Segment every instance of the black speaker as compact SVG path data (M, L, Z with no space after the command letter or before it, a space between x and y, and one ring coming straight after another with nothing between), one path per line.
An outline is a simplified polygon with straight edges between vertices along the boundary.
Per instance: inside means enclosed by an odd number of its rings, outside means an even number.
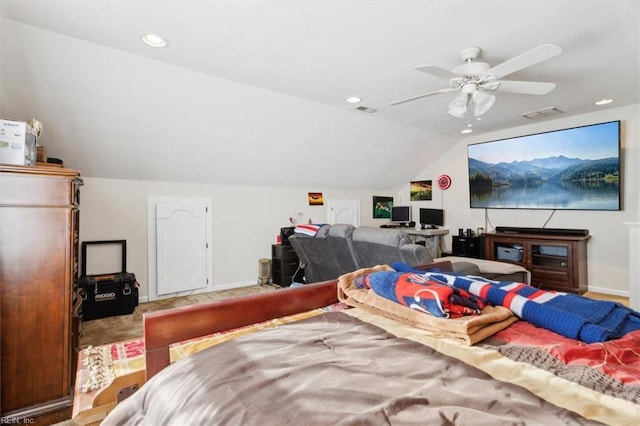
M586 236L590 235L588 229L553 228L541 228L521 227L517 227L495 226L495 232L500 233L525 234L554 235Z
M477 237L462 237L453 235L452 238L452 253L454 256L458 256L484 259L484 241L483 237L475 236Z

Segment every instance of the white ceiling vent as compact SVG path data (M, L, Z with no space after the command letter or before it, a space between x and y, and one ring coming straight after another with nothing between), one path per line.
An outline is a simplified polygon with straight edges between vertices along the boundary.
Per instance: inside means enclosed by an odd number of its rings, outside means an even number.
M364 112L371 113L377 112L379 110L363 106L359 106L354 109Z
M545 118L557 115L564 113L565 112L555 107L551 107L544 109L527 113L522 115L525 118L534 120L538 119Z

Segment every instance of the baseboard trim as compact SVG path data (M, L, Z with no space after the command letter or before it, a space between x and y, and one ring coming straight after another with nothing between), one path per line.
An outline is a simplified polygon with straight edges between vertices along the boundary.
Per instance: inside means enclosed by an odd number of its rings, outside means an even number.
M253 286L259 284L256 282L252 282L248 283L234 283L218 286L220 287L216 287L211 291L220 291L234 289L250 286Z
M592 286L588 286L588 291L593 292L611 295L623 297L629 298L629 293L628 291L618 290L614 290L607 288L596 287Z
M184 296L215 291L221 291L235 289L250 286L257 285L257 282L251 282L247 283L234 283L222 285L218 287L218 286L212 289L204 289L203 291L189 292L182 294L175 294L167 296L165 298ZM139 296L139 303L146 303L150 301L148 295L144 296ZM159 298L154 301L162 300L162 298Z

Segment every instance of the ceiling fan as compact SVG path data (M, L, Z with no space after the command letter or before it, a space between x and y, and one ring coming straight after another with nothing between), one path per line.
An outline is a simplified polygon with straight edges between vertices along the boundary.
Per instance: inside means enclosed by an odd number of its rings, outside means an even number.
M497 91L534 95L544 95L552 91L556 87L555 83L501 80L501 78L559 55L561 51L560 47L550 44L544 44L493 67L484 62L476 61L481 52L481 48L474 46L460 50L460 56L465 63L450 71L434 65L423 65L415 67L415 69L449 81L449 87L429 92L393 102L389 105L396 105L434 95L458 91L461 91L449 104L448 114L460 118L464 117L471 106L475 117L480 116L489 110L495 102L495 96L486 91Z

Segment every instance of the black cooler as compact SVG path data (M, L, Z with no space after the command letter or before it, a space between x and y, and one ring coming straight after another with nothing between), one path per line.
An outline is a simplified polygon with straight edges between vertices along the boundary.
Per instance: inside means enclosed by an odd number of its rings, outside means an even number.
M82 319L85 321L112 316L129 314L133 313L138 303L138 284L134 274L126 272L126 240L111 240L109 241L96 241L82 242L82 274L79 280L80 293L82 297ZM112 273L87 275L87 246L98 246L96 245L113 245L121 247L121 271Z

